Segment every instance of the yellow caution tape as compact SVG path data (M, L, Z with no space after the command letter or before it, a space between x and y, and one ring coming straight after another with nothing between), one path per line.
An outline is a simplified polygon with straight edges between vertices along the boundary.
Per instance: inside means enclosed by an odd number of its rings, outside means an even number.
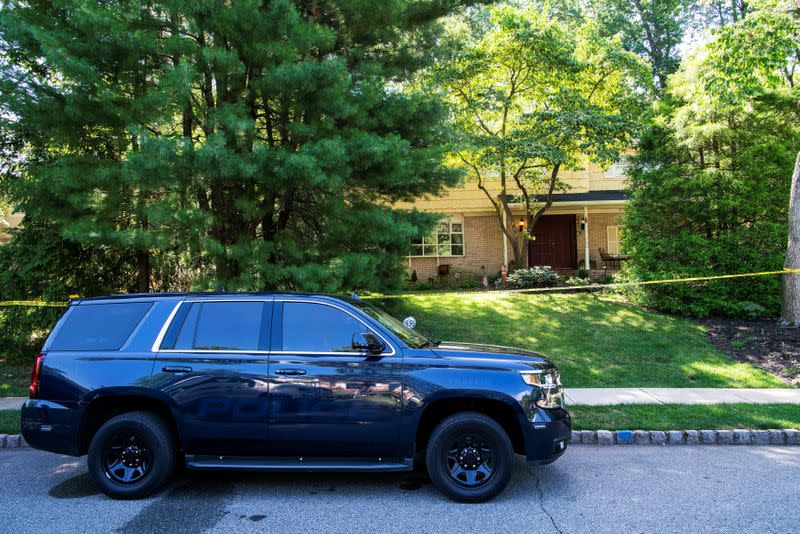
M580 286L569 286L544 288L491 291L494 294L534 294L552 292L580 291L650 285L694 282L715 280L788 274L800 274L800 269L785 268L782 270L751 273L734 274L659 280L614 283L608 284L595 284ZM468 291L452 290L452 291L429 292L425 291L391 295L370 295L361 298L400 298L410 296L426 296L447 295L457 293L462 294ZM488 290L482 291L469 291L471 293L477 293L488 294Z
M751 273L734 274L646 281L613 283L609 284L596 284L581 286L571 286L531 289L527 289L492 291L493 294L531 294L549 292L561 292L575 290L589 290L661 284L681 283L725 279L765 276L784 274L800 274L800 269L787 268L777 271L768 271ZM431 296L470 293L477 293L486 294L488 291L465 291L454 290L442 292L422 291L399 294L379 295L367 295L360 297L365 299L372 298L400 298L410 296ZM0 301L0 307L20 306L25 307L66 307L68 302L50 302L34 300L17 300L15 301ZM69 298L77 298L76 295Z
M69 304L65 302L49 302L33 300L19 300L15 301L0 301L0 307L22 306L25 307L65 307Z

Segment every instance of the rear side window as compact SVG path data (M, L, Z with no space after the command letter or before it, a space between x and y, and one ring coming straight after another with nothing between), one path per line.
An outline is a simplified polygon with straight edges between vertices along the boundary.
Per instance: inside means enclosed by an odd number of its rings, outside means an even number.
M153 304L150 302L129 303L82 304L75 307L66 319L52 345L50 350L59 351L81 350L92 351L108 351L120 349Z
M269 320L264 310L271 311L271 304L258 301L240 302L209 302L185 304L187 308L180 330L175 338L174 346L169 342L170 332L166 336L162 349L173 348L177 350L215 350L219 351L232 350L243 351L258 350L260 341L263 347L262 333L268 333L268 325L262 328L265 316Z

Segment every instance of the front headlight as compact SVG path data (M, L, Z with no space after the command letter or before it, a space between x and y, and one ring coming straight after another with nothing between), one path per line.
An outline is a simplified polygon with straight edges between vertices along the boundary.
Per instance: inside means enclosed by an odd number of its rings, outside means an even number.
M520 374L525 383L531 386L537 387L541 390L542 396L536 402L537 406L544 408L564 408L564 395L559 372L555 369L543 369L539 370L521 371Z

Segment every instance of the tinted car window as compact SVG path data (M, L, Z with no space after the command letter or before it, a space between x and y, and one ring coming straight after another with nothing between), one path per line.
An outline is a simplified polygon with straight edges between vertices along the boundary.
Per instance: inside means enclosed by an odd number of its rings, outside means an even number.
M191 303L187 305L185 304L182 306L188 306L188 310L183 321L183 325L177 337L174 348L180 350L190 350L193 348L198 316L201 307L201 303Z
M352 352L352 339L354 334L369 332L368 328L352 316L337 308L320 304L291 302L286 302L283 306L282 351L311 352Z
M197 350L258 350L259 338L262 320L262 311L265 305L261 302L204 302L200 307L194 338L193 348Z
M133 303L82 304L75 307L66 319L51 347L53 351L66 350L87 350L94 351L119 350L153 304L149 302Z

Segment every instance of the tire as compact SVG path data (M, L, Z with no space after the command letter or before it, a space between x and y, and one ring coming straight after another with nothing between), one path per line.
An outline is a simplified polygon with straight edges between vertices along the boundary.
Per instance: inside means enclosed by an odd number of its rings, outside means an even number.
M476 503L488 501L503 491L509 482L512 474L513 458L513 446L505 430L492 418L477 412L461 412L446 418L435 428L428 442L426 453L426 464L429 475L434 486L451 499L459 502Z
M166 422L158 416L149 412L138 411L125 413L115 417L103 424L93 437L88 450L88 469L91 476L103 492L108 496L119 499L134 499L148 496L160 489L171 476L175 468L176 456L174 439Z

